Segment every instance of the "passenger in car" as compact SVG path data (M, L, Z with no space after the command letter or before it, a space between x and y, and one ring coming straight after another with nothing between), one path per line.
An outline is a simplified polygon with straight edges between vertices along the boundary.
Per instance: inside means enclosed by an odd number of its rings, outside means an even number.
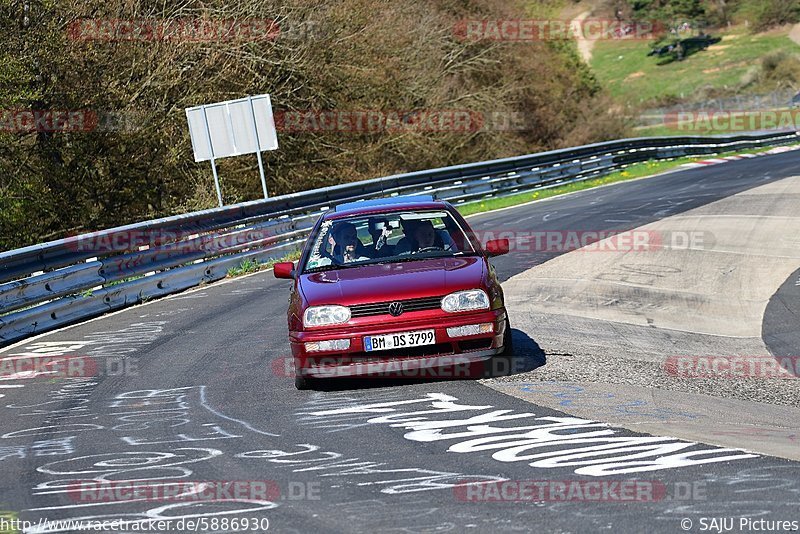
M362 244L358 237L356 226L349 222L340 222L332 228L330 241L333 245L332 258L336 263L342 264L362 260L370 259L370 250Z

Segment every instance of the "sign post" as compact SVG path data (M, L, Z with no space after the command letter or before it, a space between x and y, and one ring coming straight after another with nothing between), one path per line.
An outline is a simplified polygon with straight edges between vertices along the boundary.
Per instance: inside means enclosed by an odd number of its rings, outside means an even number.
M195 162L210 160L219 204L223 205L222 194L216 167L216 159L233 156L256 153L264 198L268 198L268 193L261 151L268 150L275 150L279 147L270 98L269 94L265 94L228 101L186 108L186 113L194 155Z
M260 150L257 150L256 152L263 192L264 194L264 198L267 199L268 195L263 164ZM252 97L248 95L248 99L252 116L253 133L256 141L256 145L260 147L260 142L259 140L255 112L252 102Z
M204 106L202 109L205 128L211 156L210 158L215 186L220 208L223 206L223 202L219 180L215 160L213 146L210 133L207 114Z

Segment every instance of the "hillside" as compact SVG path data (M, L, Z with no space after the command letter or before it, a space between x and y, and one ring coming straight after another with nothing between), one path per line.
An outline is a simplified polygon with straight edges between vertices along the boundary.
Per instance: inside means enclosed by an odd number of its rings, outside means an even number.
M270 93L278 117L292 119L279 125L279 150L265 154L268 189L274 195L405 171L494 158L618 137L627 133L623 123L611 115L601 87L573 50L552 42L513 43L463 40L454 29L460 21L478 19L517 19L532 16L548 5L502 0L413 0L401 3L388 0L336 0L329 2L244 0L153 4L115 0L76 0L72 2L12 3L0 10L0 242L0 250L151 218L215 206L216 202L209 164L193 162L184 108L254 94ZM254 155L219 160L219 172L226 204L255 199L262 195ZM340 121L354 113L374 113L380 117L377 127L349 128ZM447 118L464 113L473 121L465 126ZM56 119L63 115L76 119L66 127ZM603 113L602 121L586 119Z
M752 34L742 27L709 32L716 37L720 37L722 41L681 60L663 64L657 57L648 57L649 43L640 41L599 41L593 49L591 66L596 76L616 99L627 106L642 107L675 102L694 102L726 95L765 92L792 86L800 81L792 72L784 72L784 78L764 79L764 60L781 53L788 55L800 54L800 46L788 37L789 28L780 28L764 33Z
M800 3L796 0L730 0L723 2L700 0L682 0L678 2L630 2L626 4L610 1L589 2L581 5L594 17L611 17L617 6L623 5L622 12L628 20L653 22L664 29L648 39L600 39L592 43L589 64L600 83L613 97L617 107L631 120L637 135L658 135L688 133L669 120L682 111L731 113L741 111L754 115L764 111L788 111L791 99L800 89L800 25L793 23L800 20ZM705 133L718 132L713 128L704 128ZM767 123L756 118L755 124Z

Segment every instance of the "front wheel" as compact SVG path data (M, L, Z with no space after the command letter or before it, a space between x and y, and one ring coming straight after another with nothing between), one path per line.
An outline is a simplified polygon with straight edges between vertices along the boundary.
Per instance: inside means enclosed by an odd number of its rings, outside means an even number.
M510 324L510 320L506 319L506 326L503 338L503 351L492 358L492 363L491 376L507 376L513 374L515 360L514 355L513 341Z
M306 390L313 389L315 383L314 379L297 374L295 377L295 386L297 390Z
M507 318L506 324L506 328L504 334L503 344L504 348L502 355L508 358L513 358L514 354L513 339L510 324L510 322Z

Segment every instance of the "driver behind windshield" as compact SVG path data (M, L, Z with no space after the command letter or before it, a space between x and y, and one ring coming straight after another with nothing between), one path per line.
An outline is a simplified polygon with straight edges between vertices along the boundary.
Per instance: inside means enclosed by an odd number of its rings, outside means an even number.
M432 248L438 248L443 249L444 245L440 236L436 233L432 223L429 221L421 221L414 229L413 235L417 245L418 250L422 250Z
M440 232L437 232L431 221L427 220L414 221L408 230L407 235L398 242L395 252L396 254L413 253L428 250L445 250L445 243Z

